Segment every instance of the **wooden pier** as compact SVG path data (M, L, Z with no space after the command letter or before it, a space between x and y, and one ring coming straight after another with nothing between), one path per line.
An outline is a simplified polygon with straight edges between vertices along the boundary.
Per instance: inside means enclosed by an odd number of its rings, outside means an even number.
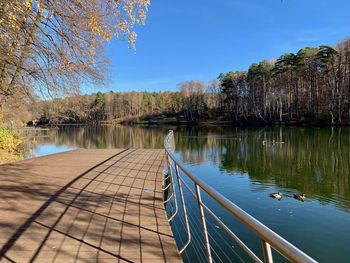
M30 127L26 127L18 130L19 132L25 136L33 136L37 137L42 136L48 136L49 134L50 129L48 128L40 128Z
M37 158L0 166L0 262L158 262L182 262L167 220L163 202L162 175L165 164L164 150L134 149L115 149L111 150L78 150Z

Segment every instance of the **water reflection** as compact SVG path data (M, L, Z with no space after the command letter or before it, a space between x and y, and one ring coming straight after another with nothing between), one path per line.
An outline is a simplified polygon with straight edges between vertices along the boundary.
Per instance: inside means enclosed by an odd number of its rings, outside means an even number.
M50 132L48 137L38 138L35 148L40 147L44 143L51 143L57 145L62 145L80 148L110 149L111 148L162 148L164 138L163 138L169 128L163 127L144 127L122 126L62 126L58 129L52 129Z
M207 161L219 166L222 171L232 175L239 173L246 173L252 181L256 181L260 183L273 183L282 187L299 191L307 194L309 198L316 198L323 203L333 201L342 208L350 209L350 133L348 128L312 129L290 128L265 128L260 130L244 129L222 129L218 131L210 129L200 130L189 130L178 133L176 142L177 150L181 152L182 161L196 165Z
M308 198L316 198L323 203L334 202L340 207L350 210L350 130L346 128L327 128L323 129L293 128L274 128L246 129L225 127L221 128L214 127L208 128L187 127L141 126L64 126L59 129L51 130L49 137L39 139L32 148L42 155L55 150L51 146L64 147L58 151L76 148L162 148L164 136L169 129L175 129L176 149L182 161L192 165L198 165L206 163L216 166L224 173L229 175L246 174L252 182L257 182L261 184L274 184L287 189L293 189L299 192L307 194ZM44 144L50 144L49 148L42 154Z

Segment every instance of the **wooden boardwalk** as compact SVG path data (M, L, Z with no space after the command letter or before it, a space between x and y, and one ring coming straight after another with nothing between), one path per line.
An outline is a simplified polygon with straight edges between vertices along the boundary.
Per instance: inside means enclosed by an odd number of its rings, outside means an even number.
M52 155L0 166L0 262L148 262L182 262L167 220L163 204L162 183L162 174L165 163L164 150L134 149L115 149L113 150L80 150Z

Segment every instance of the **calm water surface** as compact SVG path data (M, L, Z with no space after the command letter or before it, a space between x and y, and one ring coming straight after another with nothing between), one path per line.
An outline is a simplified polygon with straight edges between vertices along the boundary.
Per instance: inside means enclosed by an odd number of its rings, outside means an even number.
M48 137L37 138L28 143L29 149L26 158L79 148L124 148L128 147L161 148L168 128L174 129L176 140L176 156L189 167L188 168L221 193L276 232L320 262L350 262L350 132L349 128L325 128L319 129L297 128L271 128L245 129L228 127L224 128L134 127L120 126L79 127L63 127L58 130L52 130ZM217 254L223 255L222 262L229 262L229 258L234 262L249 261L238 248L213 221L208 224L214 259ZM260 241L247 229L231 217L212 200L204 195L205 201L238 236L249 243L254 251L260 255ZM204 258L202 244L196 212L197 207L189 191L184 191L190 208L190 219L193 229L193 236L196 246L190 246L184 257L185 261L199 261ZM173 224L173 230L179 245L183 244L185 235L183 221L180 215ZM285 195L280 201L268 197L272 192L280 192ZM303 203L293 198L294 193L305 193L306 199ZM171 204L167 209L171 212ZM283 258L277 258L281 263Z

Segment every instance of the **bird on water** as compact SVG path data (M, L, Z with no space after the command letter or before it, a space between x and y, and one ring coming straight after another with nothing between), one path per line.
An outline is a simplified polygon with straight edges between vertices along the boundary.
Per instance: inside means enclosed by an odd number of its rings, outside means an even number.
M306 199L305 194L301 193L302 194L294 194L293 197L298 200L303 201Z
M271 199L272 198L276 198L274 199L280 200L282 197L283 196L282 193L278 192L279 193L274 193L270 194Z

